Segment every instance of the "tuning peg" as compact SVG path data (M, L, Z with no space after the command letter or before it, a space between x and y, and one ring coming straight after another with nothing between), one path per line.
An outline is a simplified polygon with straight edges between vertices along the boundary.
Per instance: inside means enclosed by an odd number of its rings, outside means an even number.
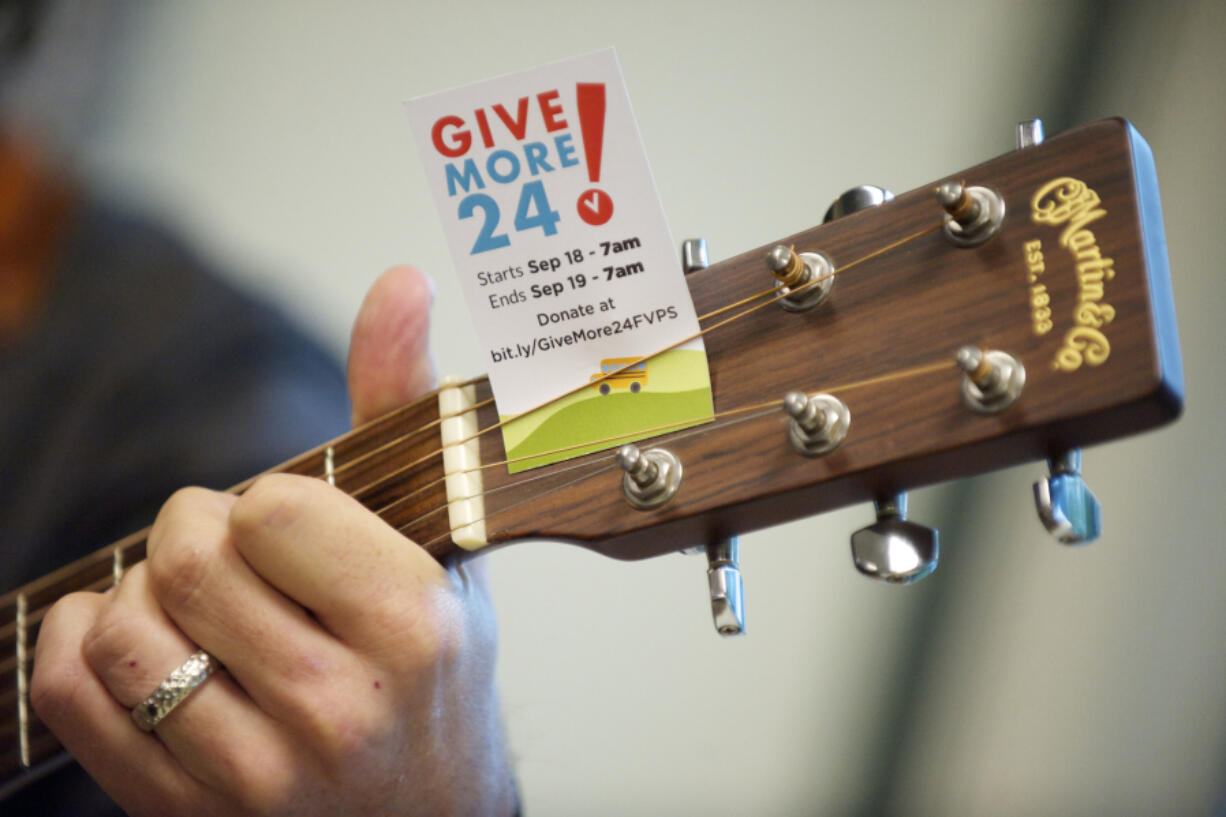
M618 464L623 469L622 491L631 506L639 510L650 510L665 504L674 496L679 487L682 476L681 462L673 453L661 448L653 448L644 452L632 444L625 444L619 449L616 456Z
M684 273L687 274L707 268L709 264L709 259L706 240L702 238L684 240L682 244L682 264Z
M719 634L726 637L744 634L746 627L743 594L743 581L739 566L739 538L735 536L707 545L706 552L709 566L707 572L712 614L715 627Z
M851 538L852 555L856 568L867 576L893 583L905 584L914 582L927 576L936 568L939 557L939 533L934 529L906 520L906 493L900 493L875 503L877 522L854 533Z
M1082 455L1080 449L1071 449L1049 459L1051 477L1034 483L1034 492L1038 514L1043 525L1060 542L1070 545L1086 544L1095 540L1101 535L1101 506L1080 475Z
M802 455L814 457L826 454L837 448L846 437L850 422L850 413L845 403L832 395L820 394L809 396L801 391L793 391L786 395L783 402L784 408L792 419L789 423L788 438L793 447Z
M835 277L833 264L825 255L815 252L797 253L792 247L780 244L772 248L766 258L767 267L776 280L775 288L783 297L778 299L779 305L787 311L800 312L813 308L824 301L833 287Z
M1035 146L1043 142L1044 138L1044 132L1042 120L1038 118L1019 122L1017 129L1017 148L1020 149Z
M974 247L983 244L999 230L1005 214L1005 204L1003 198L993 190L978 186L964 186L960 181L948 180L938 185L935 191L937 200L946 211L944 230L947 240L959 247Z
M961 387L964 405L980 413L996 413L1012 405L1020 396L1025 383L1025 369L1021 362L1010 354L997 350L982 350L972 345L960 347L956 355L956 363L963 372Z
M877 206L892 200L895 196L892 192L886 189L872 185L860 185L846 191L834 200L826 212L822 223L827 223L862 210Z

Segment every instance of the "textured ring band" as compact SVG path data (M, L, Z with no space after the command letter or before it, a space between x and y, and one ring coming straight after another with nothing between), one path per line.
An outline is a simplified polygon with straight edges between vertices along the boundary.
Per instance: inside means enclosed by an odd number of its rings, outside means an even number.
M220 663L207 652L200 650L189 657L180 667L175 670L144 700L132 709L132 716L137 725L144 731L150 731L220 667Z

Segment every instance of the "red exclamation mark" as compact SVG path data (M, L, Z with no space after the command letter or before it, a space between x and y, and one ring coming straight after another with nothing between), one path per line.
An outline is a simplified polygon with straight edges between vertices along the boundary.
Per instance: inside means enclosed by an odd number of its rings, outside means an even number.
M606 102L606 87L604 83L576 83L577 108L589 179L594 184L600 182ZM604 225L613 215L613 205L610 195L599 188L594 187L582 192L577 203L578 214L583 221L594 226Z

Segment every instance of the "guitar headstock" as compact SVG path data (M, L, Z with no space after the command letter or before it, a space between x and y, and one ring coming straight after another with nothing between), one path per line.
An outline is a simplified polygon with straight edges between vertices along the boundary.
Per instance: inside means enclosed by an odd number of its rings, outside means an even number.
M496 468L485 473L486 524L491 544L526 537L567 539L617 558L640 558L701 544L859 501L888 501L907 489L1032 460L1056 458L1073 449L1145 430L1177 417L1182 403L1182 378L1154 164L1149 148L1131 125L1119 119L1097 122L956 173L884 203L692 272L688 277L709 356L717 420L639 444L668 450L683 466L677 493L656 508L635 509L622 491L623 473L609 451L511 476ZM784 396L830 394L847 409L846 436L831 450L812 455L788 437L794 420L784 409ZM787 267L788 249L819 254L831 264L813 285L832 283L828 296L811 309L789 310L778 300L770 267ZM958 185L978 197L987 235L944 227L949 211L972 223ZM481 438L482 462L503 460L501 441L493 434ZM975 407L975 378L984 388L1016 392ZM481 410L481 427L497 421L492 406Z

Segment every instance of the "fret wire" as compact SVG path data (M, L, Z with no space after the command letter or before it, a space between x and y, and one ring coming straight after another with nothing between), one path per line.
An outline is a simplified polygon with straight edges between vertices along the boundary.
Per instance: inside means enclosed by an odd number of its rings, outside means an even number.
M123 555L123 549L117 545L112 548L113 559L112 557L112 585L117 586L121 580L125 569Z
M19 734L18 735L21 767L30 769L30 754L28 724L28 698L26 624L27 602L25 593L19 593L16 602L16 616L17 638L16 644L17 672L17 713Z

